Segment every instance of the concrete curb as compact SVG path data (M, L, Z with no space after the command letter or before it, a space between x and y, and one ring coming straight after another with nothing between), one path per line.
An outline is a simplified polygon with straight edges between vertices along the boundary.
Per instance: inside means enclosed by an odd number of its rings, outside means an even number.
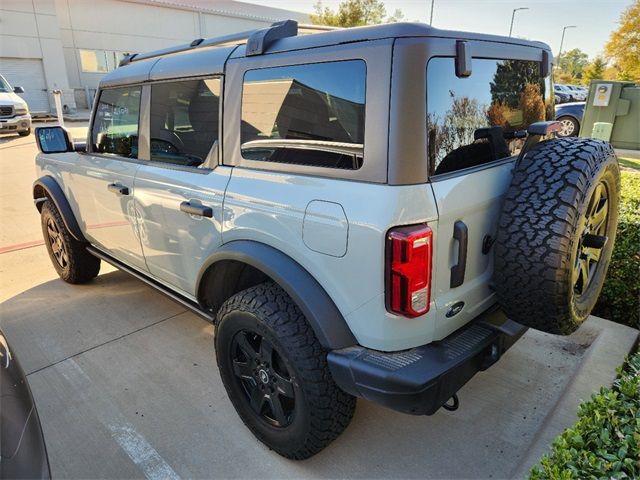
M616 148L615 151L617 156L619 157L636 159L640 159L640 150L622 149L620 149Z
M616 368L622 364L626 355L636 346L640 334L639 330L596 317L590 317L574 335L576 343L583 345L588 349L580 367L574 374L554 408L550 410L531 443L528 454L508 477L513 478L527 478L531 468L539 462L543 454L548 453L554 438L566 428L576 423L579 404L586 400L602 386L607 386L611 384L616 375Z

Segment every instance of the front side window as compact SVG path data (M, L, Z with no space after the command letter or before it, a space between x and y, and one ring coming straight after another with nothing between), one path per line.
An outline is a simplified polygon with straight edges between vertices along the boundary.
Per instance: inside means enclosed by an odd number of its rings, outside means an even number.
M515 60L473 59L471 76L462 79L455 75L455 59L447 58L431 58L427 67L427 112L428 153L431 174L442 174L480 165L516 154L522 146L524 133L531 123L553 118L553 93L550 89L550 83L540 76L540 62Z
M140 86L119 88L102 90L97 106L92 129L92 151L96 153L111 154L131 158L138 158L138 130L141 90Z
M269 68L247 71L244 78L242 101L241 146L242 156L246 159L260 161L356 170L362 166L364 135L366 66L363 60L342 61Z
M12 92L13 91L7 81L1 76L0 77L0 93Z
M153 84L151 88L150 129L150 152L152 161L197 167L205 162L218 138L219 126L220 79L215 78Z

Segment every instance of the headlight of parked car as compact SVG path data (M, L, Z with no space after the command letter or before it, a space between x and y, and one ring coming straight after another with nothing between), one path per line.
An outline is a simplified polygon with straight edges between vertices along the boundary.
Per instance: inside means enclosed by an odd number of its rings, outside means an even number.
M26 103L24 104L16 104L15 107L15 114L19 115L23 115L29 113L28 107Z

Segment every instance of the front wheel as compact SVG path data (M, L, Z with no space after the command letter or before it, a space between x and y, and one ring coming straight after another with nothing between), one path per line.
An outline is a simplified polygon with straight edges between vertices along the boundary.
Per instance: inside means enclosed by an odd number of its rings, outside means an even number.
M303 459L311 457L327 446L348 426L354 413L356 399L339 389L331 377L326 358L327 353L321 346L300 310L284 291L277 285L267 282L240 292L226 301L217 314L216 340L216 356L222 380L232 404L245 424L259 440L282 456L293 459Z
M67 229L60 213L51 200L45 200L41 210L41 225L45 242L51 261L59 276L68 283L75 284L86 283L98 275L100 268L100 260L87 252L85 244L73 238Z

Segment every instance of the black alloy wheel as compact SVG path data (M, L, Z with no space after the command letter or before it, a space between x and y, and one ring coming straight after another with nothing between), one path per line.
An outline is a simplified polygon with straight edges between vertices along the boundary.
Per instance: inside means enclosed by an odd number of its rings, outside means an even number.
M51 250L56 261L60 267L64 269L68 266L69 260L68 254L61 234L52 217L47 220L47 238L51 247Z
M574 263L573 276L574 293L579 296L583 295L591 285L601 257L601 253L608 240L606 235L608 224L610 202L608 200L609 195L606 183L600 181L593 192L587 208L581 235L578 245L576 258Z
M249 330L241 330L233 338L230 351L235 379L241 387L244 393L244 400L258 417L270 425L281 428L285 427L291 424L295 411L295 390L291 374L280 355L269 340L257 332Z

